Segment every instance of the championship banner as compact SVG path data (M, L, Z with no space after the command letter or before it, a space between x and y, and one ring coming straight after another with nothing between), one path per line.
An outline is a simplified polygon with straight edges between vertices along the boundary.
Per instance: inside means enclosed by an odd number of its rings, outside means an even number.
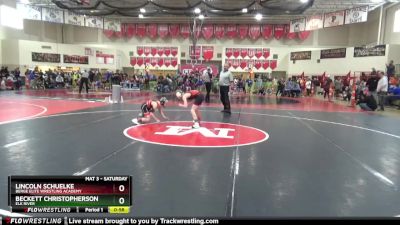
M344 19L345 11L339 11L335 12L329 13L324 14L324 28L330 27L341 26L339 25L344 25Z
M262 25L262 35L265 40L267 40L271 38L273 34L273 25Z
M29 5L25 4L17 3L16 7L18 11L22 15L24 19L35 20L41 20L42 18L42 8L37 6Z
M256 48L255 51L255 55L257 59L261 58L263 55L263 50L260 48Z
M376 45L378 46L370 47L354 47L354 57L362 57L379 56L385 56L386 50L386 45Z
M233 54L234 58L238 58L239 57L241 52L239 48L233 48Z
M321 50L320 57L320 59L339 58L345 58L346 56L346 48L339 48L337 49L331 49Z
M241 39L247 38L246 37L248 34L249 27L248 25L240 24L242 25L238 25L239 37Z
M323 15L321 14L317 15L315 15L307 17L306 20L306 25L305 30L308 31L320 29L324 28L323 27Z
M148 24L147 27L147 33L150 38L153 39L157 37L157 29L158 25L156 24Z
M213 58L214 52L214 47L212 46L202 46L203 58L205 61L209 61Z
M240 63L239 59L234 59L232 63L232 67L235 69L237 69L239 67Z
M285 31L286 37L287 39L291 40L296 38L297 34L296 32L290 32L290 25L286 25L285 27Z
M254 62L254 66L258 71L262 66L262 61L260 60L255 60Z
M277 68L277 60L270 60L270 68L273 70Z
M170 56L171 54L171 48L170 47L166 47L165 46L164 51L165 56Z
M128 38L132 38L135 34L136 36L136 25L134 24L124 24L125 30L125 36Z
M85 19L85 26L88 27L103 29L103 19L99 17L97 17L87 16Z
M276 40L280 40L285 34L285 25L274 25L274 36Z
M137 64L138 66L142 66L144 63L144 58L142 57L138 57L137 60Z
M223 25L215 25L214 28L214 36L218 39L222 39L225 35L225 26Z
M144 48L144 54L145 56L149 56L151 52L151 47L147 47L149 46L145 47Z
M65 11L64 14L64 22L67 24L81 26L85 26L85 20L84 16L79 15L74 13L75 12L69 11Z
M42 20L44 21L56 23L64 23L64 15L62 10L55 9L49 8L42 8Z
M162 56L164 53L164 47L159 47L158 46L157 51L158 56Z
M156 64L160 67L162 67L164 64L164 58L160 58L162 57L158 58L158 63Z
M202 35L205 40L209 40L213 37L214 33L214 28L212 24L207 24L202 27Z
M144 60L144 64L145 66L149 66L151 63L151 58L149 57L145 57Z
M256 40L260 37L261 31L260 26L258 25L251 25L249 29L249 36L252 40Z
M270 55L270 49L268 48L264 48L262 49L263 53L263 56L266 60Z
M168 37L169 30L169 26L166 24L161 24L159 25L158 26L158 36L163 39L167 37Z
M171 58L171 64L174 68L175 67L178 65L178 59L176 58Z
M297 35L300 40L306 40L309 36L311 33L311 31L301 31L303 32L298 32Z
M345 24L350 24L357 23L366 22L368 17L369 6L361 6L363 7L359 7L351 9L347 9L345 13Z
M305 18L301 18L299 19L291 20L290 23L290 27L289 32L291 33L303 31L305 30L305 25L306 21Z
M155 67L158 63L158 58L151 58L151 59L150 63L152 67Z
M247 65L248 60L244 59L241 59L240 62L240 68L245 69L246 68L248 64Z
M190 34L190 28L188 24L181 24L180 27L180 35L185 39L189 38Z
M56 63L60 63L60 54L44 53L40 53L32 52L32 61L35 62L43 62Z
M169 34L171 38L175 38L179 36L179 34L180 28L178 24L170 24L169 27Z
M234 24L228 24L226 27L226 36L230 39L236 38L238 34L237 26Z
M64 63L75 64L89 64L89 57L87 56L71 55L63 55L63 61Z
M137 46L137 54L138 56L142 56L144 53L144 47L140 46Z
M164 60L164 64L167 68L168 67L171 65L171 58L165 58Z
M110 30L116 32L121 32L121 25L120 21L114 20L104 19L104 30Z
M241 48L240 51L240 55L243 59L244 58L248 55L248 49L246 48Z
M137 36L140 36L138 37L143 38L146 34L146 25L144 24L137 24L136 27L136 32Z
M131 57L130 59L130 63L133 67L134 66L137 64L137 58L135 57Z
M228 63L231 68L233 64L233 60L232 59L228 59L224 61L226 62L224 63Z
M253 48L249 48L248 51L248 56L251 60L255 55L255 49Z
M172 46L171 51L172 56L174 56L174 57L178 55L178 47L173 47Z
M152 56L156 56L157 52L157 48L155 47L151 47L151 54Z
M290 56L290 60L310 60L311 58L311 51L302 51L300 52L291 52Z
M270 61L269 60L265 60L262 62L262 66L264 70L267 70L270 66Z
M233 49L231 48L226 48L225 51L225 56L228 58L232 57L233 53Z

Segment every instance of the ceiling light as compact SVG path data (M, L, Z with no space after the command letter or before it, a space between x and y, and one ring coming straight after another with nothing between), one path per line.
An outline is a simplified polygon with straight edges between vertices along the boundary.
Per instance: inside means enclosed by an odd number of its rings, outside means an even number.
M90 13L94 13L95 11L94 10L90 10Z
M198 14L202 13L201 12L200 8L195 8L194 13Z
M307 3L309 1L307 0L300 0L301 3Z
M140 8L140 11L141 13L145 13L146 11L144 8Z
M369 0L373 3L380 3L384 0Z
M29 4L31 2L28 0L20 0L20 3L25 4Z
M143 14L139 14L138 17L140 18L144 18Z
M242 11L242 13L247 13L248 11L248 9L247 8L243 8Z
M261 21L263 17L262 14L258 13L255 15L255 19L258 21Z
M204 15L200 14L199 17L200 20L203 20L205 18Z

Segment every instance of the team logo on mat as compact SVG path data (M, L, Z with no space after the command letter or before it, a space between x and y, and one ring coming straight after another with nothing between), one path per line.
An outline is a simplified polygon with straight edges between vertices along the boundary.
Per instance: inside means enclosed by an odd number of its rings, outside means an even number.
M232 147L256 144L267 140L269 136L266 132L252 127L227 123L211 122L201 122L201 127L197 129L191 129L193 122L177 122L169 122L145 124L131 127L124 130L125 136L138 141L155 144L180 147L206 148L207 147Z

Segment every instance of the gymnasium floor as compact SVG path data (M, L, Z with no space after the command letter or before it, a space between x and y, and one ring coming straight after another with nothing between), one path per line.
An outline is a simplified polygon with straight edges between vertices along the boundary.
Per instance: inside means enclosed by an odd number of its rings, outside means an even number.
M400 117L381 113L365 113L346 106L309 98L296 99L232 96L232 116L220 114L221 106L217 96L213 96L212 103L203 105L202 112L204 121L217 123L216 127L228 124L237 128L231 147L218 147L199 148L204 140L198 132L183 141L195 147L181 147L148 143L128 138L123 132L128 128L134 126L131 121L138 113L140 103L149 98L155 97L153 93L124 93L124 104L106 104L101 102L109 93L92 94L79 96L75 93L66 91L28 91L24 92L0 92L0 213L7 209L7 175L133 175L133 205L131 209L132 216L275 217L330 217L343 216L392 217L400 214ZM192 121L188 109L177 108L177 102L171 99L165 112L171 121ZM244 137L251 138L252 134L242 130L243 125L267 133L266 137L254 144L240 145L236 141ZM144 127L133 127L130 131L144 134L150 132Z

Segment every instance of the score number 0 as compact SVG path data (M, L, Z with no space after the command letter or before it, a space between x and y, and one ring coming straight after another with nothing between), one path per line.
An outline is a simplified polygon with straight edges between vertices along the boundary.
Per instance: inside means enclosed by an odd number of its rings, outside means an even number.
M124 192L125 190L125 186L124 185L120 185L118 188L118 189L120 192ZM118 199L119 203L119 204L123 205L125 203L125 199L122 197Z

